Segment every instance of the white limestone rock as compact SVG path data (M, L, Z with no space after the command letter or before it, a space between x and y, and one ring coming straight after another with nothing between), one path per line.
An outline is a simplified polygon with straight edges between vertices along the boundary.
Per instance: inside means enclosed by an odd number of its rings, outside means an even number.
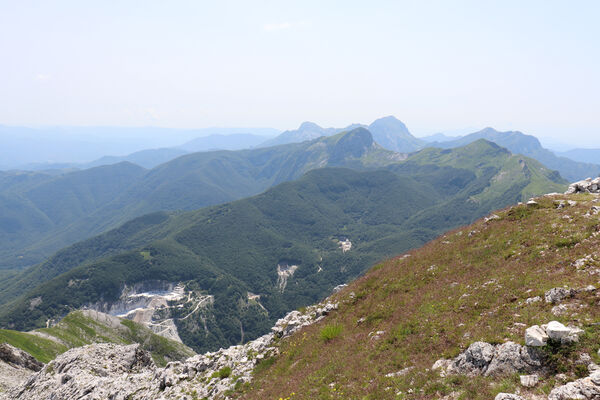
M551 391L548 397L548 400L583 400L600 399L600 371L598 371L585 378L579 379L556 388Z
M515 394L503 393L499 393L495 398L494 400L525 400L524 398L520 396Z
M526 329L525 336L525 344L528 346L540 347L546 345L548 338L546 331L537 325L535 325Z
M520 378L520 383L523 387L530 388L534 387L538 384L539 380L539 376L537 374L533 374L531 375L521 375Z
M571 184L565 194L584 193L600 193L600 177L594 179L590 178L580 181Z

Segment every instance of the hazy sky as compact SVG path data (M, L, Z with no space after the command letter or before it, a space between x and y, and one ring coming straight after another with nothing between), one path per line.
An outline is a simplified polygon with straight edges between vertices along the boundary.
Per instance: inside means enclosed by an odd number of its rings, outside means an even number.
M0 0L0 125L105 125L198 128L210 126L268 126L287 130L308 119L324 126L344 126L354 122L368 123L381 116L392 114L404 121L416 135L455 130L473 130L489 125L501 130L515 129L576 144L600 145L600 1L503 0L499 1L373 1L284 1L151 1L54 1Z

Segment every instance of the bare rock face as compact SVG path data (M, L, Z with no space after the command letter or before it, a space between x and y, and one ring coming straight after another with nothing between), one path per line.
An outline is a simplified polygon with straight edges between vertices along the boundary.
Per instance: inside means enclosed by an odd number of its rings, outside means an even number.
M0 360L5 362L15 367L19 367L28 369L32 371L37 371L42 370L43 364L26 352L12 346L12 345L5 343L0 343Z
M72 349L59 356L22 384L3 395L0 392L0 399L31 399L35 400L76 399L105 399L118 400L215 398L234 388L236 384L248 382L252 379L252 372L255 366L263 360L276 355L278 351L273 345L276 338L289 336L294 332L321 319L333 310L337 309L337 304L327 303L308 307L304 313L296 311L290 313L276 323L271 332L251 342L210 353L194 356L182 362L171 362L164 368L157 368L149 354L137 344L125 346L112 344L96 344Z
M139 390L144 385L151 386L152 379L156 368L149 354L137 344L125 346L110 344L95 344L70 350L59 356L22 385L8 393L8 398L47 399L62 398L66 399L75 398L98 399L104 398L123 399Z
M459 374L471 376L481 375L488 376L499 376L512 374L518 372L533 373L543 370L543 354L535 348L525 347L510 341L496 346L483 342L476 342L470 345L468 349L452 360L437 360L432 369L441 370L443 375L450 374Z
M18 386L29 378L33 374L41 369L44 365L38 361L26 352L12 346L6 343L0 343L0 398L2 396L1 392L6 391Z

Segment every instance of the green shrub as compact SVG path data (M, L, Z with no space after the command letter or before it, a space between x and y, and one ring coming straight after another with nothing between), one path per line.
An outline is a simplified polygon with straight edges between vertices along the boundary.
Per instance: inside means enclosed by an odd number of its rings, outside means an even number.
M212 377L217 377L221 379L223 379L227 378L231 375L232 371L231 368L226 366L226 367L221 368L221 369L213 374Z
M326 326L321 329L320 334L321 339L325 341L329 341L337 337L341 334L342 330L342 325L340 324L331 324Z

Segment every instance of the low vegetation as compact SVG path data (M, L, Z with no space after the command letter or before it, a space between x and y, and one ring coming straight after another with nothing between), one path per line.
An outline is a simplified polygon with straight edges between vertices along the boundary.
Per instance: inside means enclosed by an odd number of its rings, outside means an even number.
M511 392L520 387L517 375L498 378L454 376L442 377L430 368L437 359L455 357L475 341L502 343L508 340L523 344L525 328L554 320L584 328L579 342L572 346L548 346L545 350L553 373L564 373L569 381L587 373L577 360L583 352L589 354L596 363L600 362L597 352L600 345L599 310L600 292L589 288L564 301L559 309L543 300L545 292L554 287L581 289L598 284L600 236L600 215L591 213L592 206L599 204L592 195L557 196L540 198L537 205L518 205L496 212L498 219L480 220L473 224L450 232L420 248L375 266L364 276L333 296L340 308L321 322L305 328L280 344L281 355L269 366L256 372L252 385L237 396L246 399L283 398L293 391L298 399L435 399L450 395L454 398L475 400L492 399L498 392ZM540 383L529 391L534 394L546 395L557 382L552 374L542 377ZM324 340L323 335L331 326L339 326L343 333L332 341ZM558 208L559 200L574 200L577 204ZM525 301L540 295L543 301ZM566 238L573 244L566 246L560 244Z
M321 339L325 341L329 341L336 338L341 334L343 327L342 325L338 324L331 324L325 326L321 329L320 334Z

